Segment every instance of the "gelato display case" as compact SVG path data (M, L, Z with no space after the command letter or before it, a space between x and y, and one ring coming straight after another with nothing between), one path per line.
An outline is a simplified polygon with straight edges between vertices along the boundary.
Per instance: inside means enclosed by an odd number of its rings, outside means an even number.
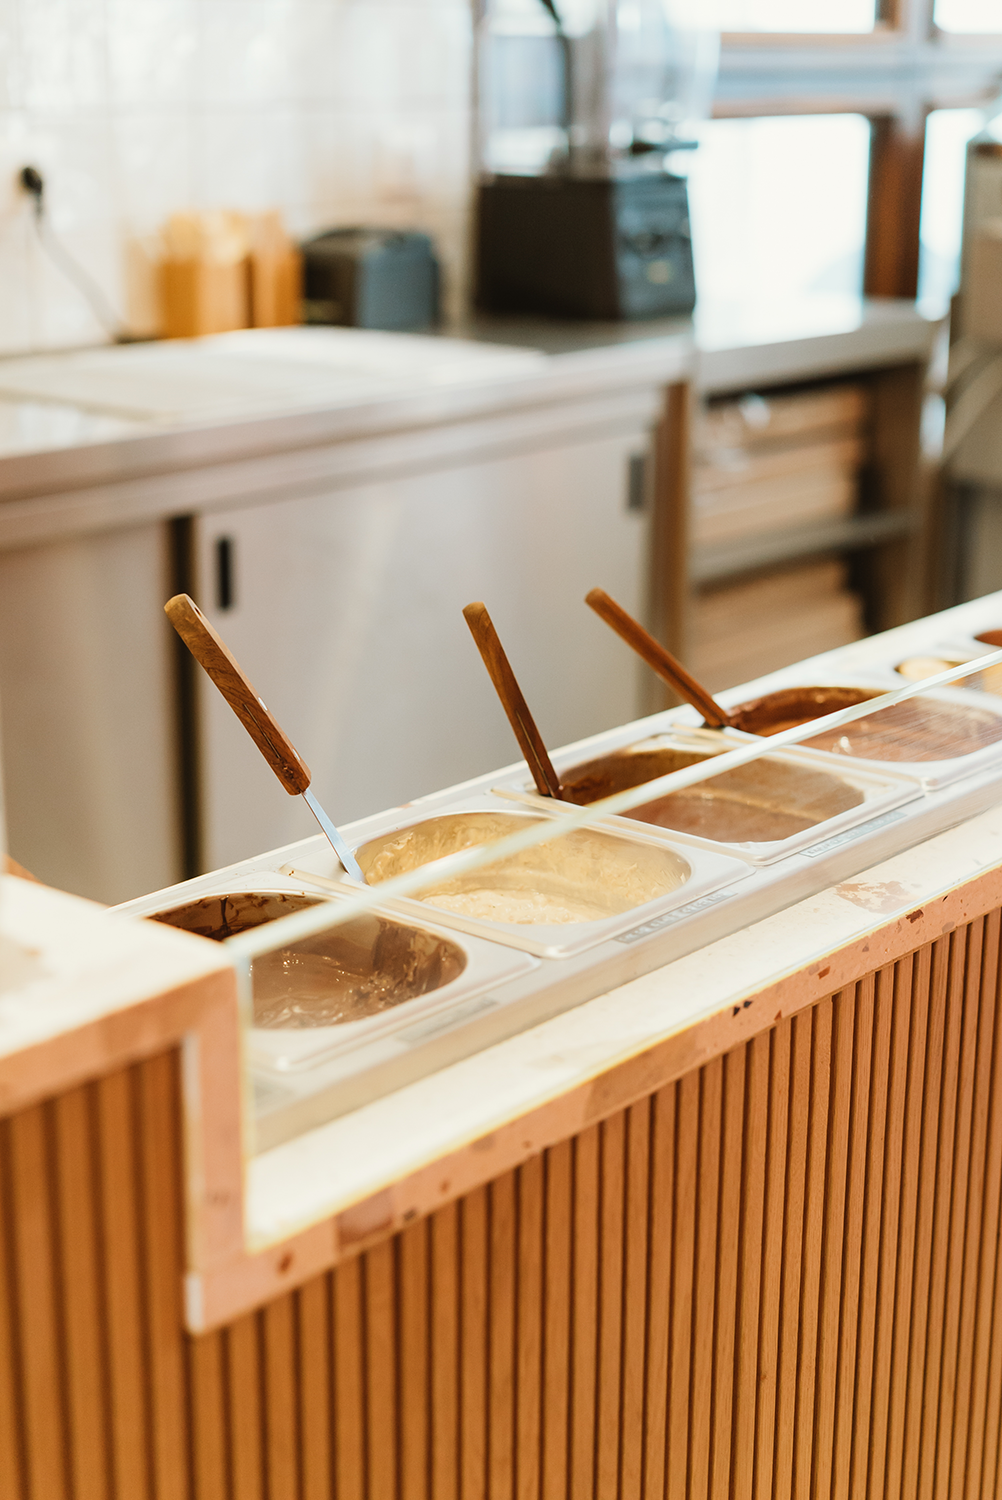
M218 939L238 969L251 1091L247 1132L254 1151L262 1152L468 1055L741 929L993 805L1002 795L1002 696L985 689L1002 658L990 635L1002 606L989 599L833 652L719 696L732 725L710 730L690 707L668 710L554 752L561 798L539 796L522 763L355 822L343 830L367 883L351 881L323 836L303 840L118 908ZM918 660L942 669L923 675L899 669Z
M684 708L628 723L555 752L561 798L539 799L521 763L342 827L368 881L353 885L321 837L298 841L112 910L13 876L0 881L0 1434L0 1493L68 1495L68 1459L102 1498L132 1488L200 1496L516 1494L625 1493L712 1493L754 1463L765 1492L794 1494L796 1475L885 1475L909 1495L938 1444L994 1474L1002 1413L1002 1259L1002 763L993 740L970 747L961 714L998 712L1000 595L815 659L725 693L728 707L821 689L864 694L834 711L766 734L707 730ZM865 758L803 744L923 703L956 704L959 734L930 760Z

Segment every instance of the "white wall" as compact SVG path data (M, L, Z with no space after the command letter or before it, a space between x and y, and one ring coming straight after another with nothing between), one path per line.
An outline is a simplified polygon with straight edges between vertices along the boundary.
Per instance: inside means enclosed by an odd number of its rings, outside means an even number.
M461 299L469 167L472 22L470 0L0 0L0 354L94 342L104 336L83 300L39 251L25 198L12 187L18 168L32 162L45 173L53 227L123 313L141 314L141 280L127 271L129 242L152 232L171 211L188 207L281 208L295 235L331 225L362 222L426 228L436 237L445 264L447 297L454 308Z

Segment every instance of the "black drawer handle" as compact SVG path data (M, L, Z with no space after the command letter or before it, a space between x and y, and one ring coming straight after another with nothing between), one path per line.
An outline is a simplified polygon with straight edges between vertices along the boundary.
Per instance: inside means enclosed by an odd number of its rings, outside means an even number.
M235 545L232 537L225 536L217 539L215 545L216 575L216 605L221 612L235 607Z

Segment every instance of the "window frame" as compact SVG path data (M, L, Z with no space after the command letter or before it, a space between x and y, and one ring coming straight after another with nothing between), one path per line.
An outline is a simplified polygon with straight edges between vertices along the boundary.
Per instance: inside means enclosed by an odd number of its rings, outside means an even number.
M714 118L748 118L802 114L860 113L870 120L872 129L864 288L866 295L912 297L917 293L922 180L926 119L934 109L979 107L1002 94L1002 31L985 35L944 32L933 23L934 0L880 0L878 20L867 33L724 32L721 39L720 67L712 111Z

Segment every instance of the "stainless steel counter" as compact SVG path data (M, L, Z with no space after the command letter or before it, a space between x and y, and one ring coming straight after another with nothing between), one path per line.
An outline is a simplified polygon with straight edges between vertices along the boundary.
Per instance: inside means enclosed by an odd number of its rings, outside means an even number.
M694 323L677 319L608 324L519 318L476 318L434 337L333 328L246 331L207 339L76 351L0 361L0 549L203 510L282 486L297 494L326 482L340 463L318 450L521 411L601 392L690 377L706 392L737 390L923 358L930 349L936 325L910 302L830 296L782 306L701 305Z
M568 351L562 354L455 339L328 328L256 330L198 340L96 349L0 361L0 549L203 510L258 494L308 492L324 485L343 469L345 444L354 445L354 462L366 464L357 444L442 428L512 415L590 396L683 378L692 366L692 331L684 324L663 335L621 349Z
M523 317L475 317L451 332L472 340L536 349L552 356L591 351L609 351L677 337L683 330L690 330L694 343L692 374L698 388L712 394L808 379L892 363L918 360L928 356L938 323L936 315L907 300L863 298L845 295L819 296L777 304L700 303L693 321L673 319L607 323L573 323L561 320Z

